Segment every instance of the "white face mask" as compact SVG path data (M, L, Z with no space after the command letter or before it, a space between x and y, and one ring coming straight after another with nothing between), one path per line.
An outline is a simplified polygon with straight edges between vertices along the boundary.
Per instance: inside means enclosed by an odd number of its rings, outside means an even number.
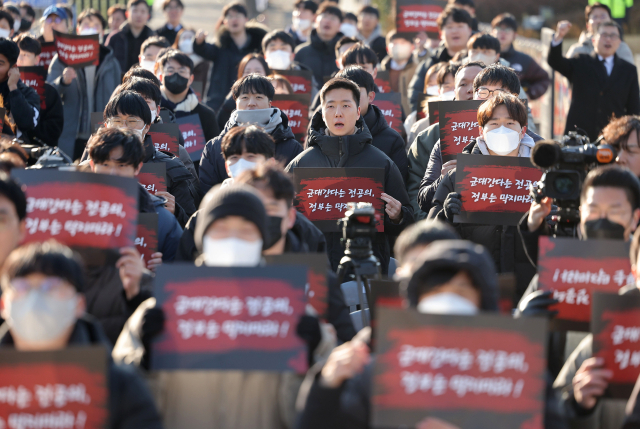
M304 31L310 28L312 24L311 20L305 19L301 19L297 17L293 17L292 20L292 27L297 30L300 31Z
M156 112L155 110L151 110L151 122L152 124L156 122L155 121L157 117Z
M130 130L132 131L139 136L142 142L144 143L145 136L144 129L144 128L139 130L135 129Z
M455 99L455 92L453 91L446 91L448 92L444 92L440 97L442 101L451 101Z
M59 338L76 320L75 310L77 305L77 296L67 299L60 299L54 298L39 290L31 289L26 297L13 300L7 307L8 318L7 322L9 326L21 339L34 343L48 342Z
M233 237L219 240L213 239L205 236L203 242L203 251L204 261L207 266L220 266L224 267L241 266L256 266L260 263L263 242L260 240L252 242Z
M497 57L481 53L477 53L479 54L471 55L469 57L469 62L478 61L484 63L485 65L489 65L494 63Z
M79 34L80 35L90 35L99 34L98 30L94 28L82 28Z
M189 38L187 39L183 39L179 41L178 48L179 50L186 54L192 54L193 52L193 39Z
M357 27L355 25L348 23L342 23L340 27L340 32L341 32L347 37L355 37L358 33Z
M448 292L445 292L426 297L419 302L417 309L420 313L435 314L462 315L473 315L478 313L478 308L470 301L457 294Z
M153 73L154 71L155 61L143 60L140 62L140 66L144 69Z
M391 50L391 57L397 62L403 62L408 60L412 53L412 49L410 45L402 44L394 44Z
M426 95L431 96L438 96L439 94L439 86L437 85L430 85L432 86L428 86L427 89Z
M11 31L12 30L0 29L0 38L4 38L8 39L10 37Z
M291 53L281 50L277 50L275 51L270 51L266 53L265 59L269 67L270 68L276 70L286 70L290 68L291 62Z
M518 147L521 138L519 133L504 126L498 128L488 132L485 131L485 141L489 149L498 155L506 155L514 151Z
M232 165L228 165L232 178L236 178L243 172L247 170L253 170L256 166L256 162L251 162L242 158Z

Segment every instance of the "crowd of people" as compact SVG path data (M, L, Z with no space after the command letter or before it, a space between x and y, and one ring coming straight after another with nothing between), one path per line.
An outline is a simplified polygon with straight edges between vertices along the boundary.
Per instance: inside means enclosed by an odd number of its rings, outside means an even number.
M513 317L554 317L554 296L538 287L538 238L553 235L558 212L553 200L533 187L531 208L518 226L457 223L464 202L456 189L456 160L444 160L438 118L429 117L428 101L483 100L477 112L478 134L464 149L464 154L529 158L540 136L527 101L541 98L549 89L551 77L537 61L514 47L519 21L509 12L498 15L480 32L473 0L450 0L436 21L441 37L382 30L380 11L370 4L351 14L332 1L300 0L294 4L289 28L268 28L252 19L243 3L225 3L212 36L183 22L184 3L180 0L163 0L166 24L156 31L148 26L151 10L146 0L129 0L128 4L110 7L107 18L93 8L74 13L66 3L49 6L40 19L28 3L0 7L0 106L5 109L0 150L0 226L1 302L0 346L25 351L58 350L73 346L102 345L109 350L110 428L209 428L250 429L369 428L371 424L372 367L374 360L365 331L356 332L336 274L346 250L340 232L323 232L296 208L296 168L373 168L383 170L383 230L370 240L383 276L408 284L408 307L423 313L466 315L498 311L496 274L514 273ZM325 321L309 310L296 329L308 348L308 374L210 370L154 371L150 365L154 339L165 330L165 315L152 295L156 270L178 262L215 267L252 267L264 265L264 256L291 253L326 255L329 311ZM560 20L548 50L547 65L567 78L574 88L565 131L580 130L593 142L600 138L616 150L615 164L589 170L581 188L576 240L603 238L631 242L630 262L635 273L640 252L640 135L640 88L632 53L608 5L592 1L585 9L586 28L565 56L562 45L573 24ZM121 248L116 262L91 265L68 247L53 241L21 245L26 235L27 196L11 172L33 163L24 147L56 147L81 172L135 178L147 164L165 164L167 191L151 193L139 186L138 212L158 214L158 251L144 263L136 247ZM602 398L612 375L593 354L591 334L549 332L544 428L640 428L640 402ZM149 131L153 124L170 123L197 114L206 143L200 159L193 161L182 142L174 155L158 149ZM43 47L54 41L57 33L100 36L98 62L82 67L70 67L56 53L45 63ZM296 139L286 111L273 105L278 95L295 93L287 71L310 73L308 130L305 139ZM399 93L403 124L400 130L391 126L377 102L379 74L386 76L391 92ZM20 79L20 68L44 65L47 74L41 94ZM455 428L449 423L427 418L419 429ZM639 295L640 277L618 291L624 295ZM91 117L100 111L104 123L95 129Z

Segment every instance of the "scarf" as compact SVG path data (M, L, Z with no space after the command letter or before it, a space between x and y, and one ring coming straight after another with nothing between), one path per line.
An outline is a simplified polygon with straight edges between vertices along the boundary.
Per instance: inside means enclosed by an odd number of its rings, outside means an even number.
M266 108L268 109L245 110L235 110L231 115L230 119L231 123L238 125L243 125L247 124L256 125L264 129L264 131L270 134L282 123L281 111L277 108Z

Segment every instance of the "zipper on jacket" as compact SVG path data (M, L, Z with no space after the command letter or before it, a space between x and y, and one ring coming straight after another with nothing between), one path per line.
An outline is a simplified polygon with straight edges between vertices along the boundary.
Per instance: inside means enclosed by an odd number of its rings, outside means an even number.
M341 159L343 155L343 140L341 135L339 138L339 155Z

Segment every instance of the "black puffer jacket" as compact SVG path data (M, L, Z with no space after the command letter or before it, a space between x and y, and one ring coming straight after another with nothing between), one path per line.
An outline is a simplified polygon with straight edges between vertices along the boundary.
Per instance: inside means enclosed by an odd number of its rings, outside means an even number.
M344 35L339 32L334 38L327 42L322 41L314 28L311 34L309 41L297 47L294 60L312 70L316 81L322 86L325 76L330 76L339 69L336 64L335 49L335 45Z
M493 257L498 273L515 273L516 279L516 294L519 298L526 289L536 271L527 258L524 246L515 226L486 225L466 223L454 224L462 239L469 240L485 246ZM455 191L455 174L457 170L453 169L443 178L437 189L433 200L433 204L427 219L437 219L453 224L444 214L443 204L449 194ZM463 153L478 155L482 153L474 141L464 148ZM523 235L529 236L529 231L522 231Z
M363 118L372 136L372 145L386 154L396 165L400 171L405 183L408 177L408 161L407 154L405 150L405 143L401 135L389 126L381 110L376 106L371 103L367 112Z
M385 181L384 186L385 192L397 200L402 204L402 219L399 224L394 224L385 212L384 221L385 234L378 233L373 243L373 252L381 264L383 273L387 274L390 255L389 236L398 236L405 227L413 222L413 212L400 171L393 161L381 151L371 144L372 138L368 128L361 118L356 122L356 134L342 137L334 137L326 135L326 127L320 111L313 118L307 141L308 148L294 159L286 168L286 172L292 172L294 168L321 167L336 167L385 168ZM325 233L328 249L329 258L333 269L337 270L340 260L344 254L344 249L340 241L341 233Z

